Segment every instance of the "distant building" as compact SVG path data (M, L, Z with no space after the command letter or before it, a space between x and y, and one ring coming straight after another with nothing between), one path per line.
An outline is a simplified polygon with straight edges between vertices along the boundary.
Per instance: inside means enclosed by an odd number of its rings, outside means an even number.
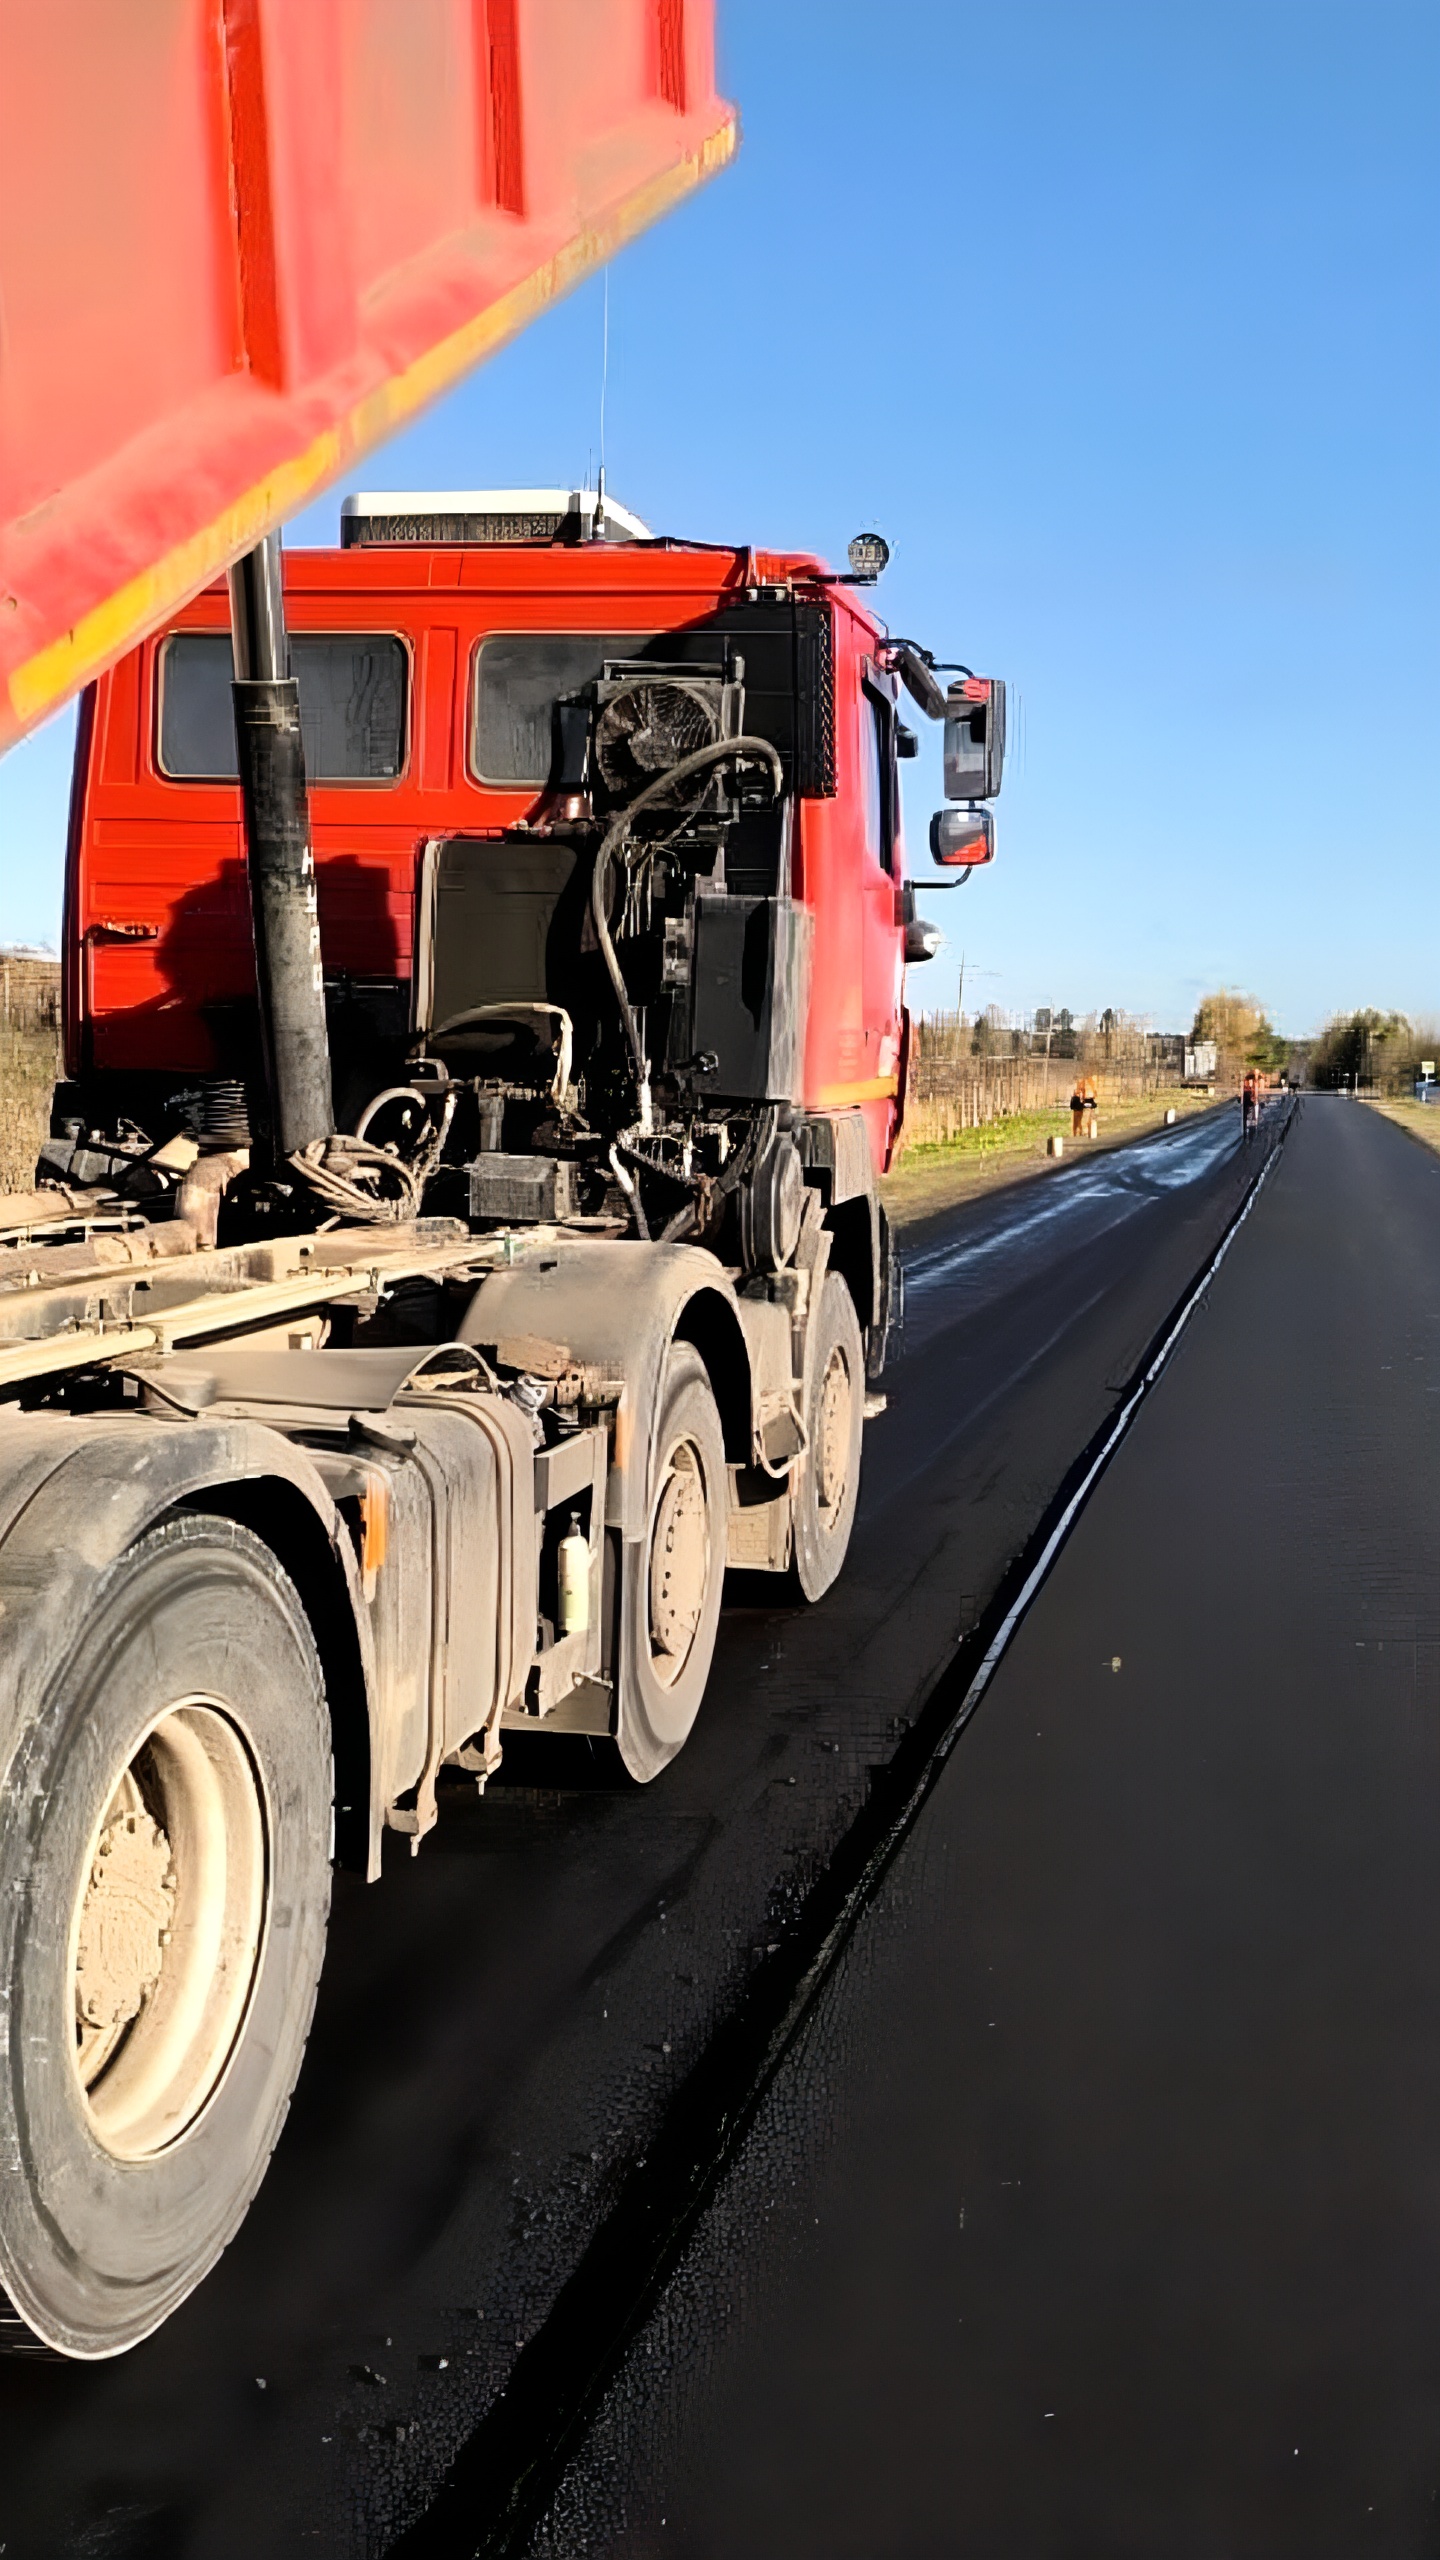
M1215 1041L1203 1040L1185 1044L1183 1055L1183 1081L1187 1084L1208 1085L1215 1080L1219 1066L1219 1047Z

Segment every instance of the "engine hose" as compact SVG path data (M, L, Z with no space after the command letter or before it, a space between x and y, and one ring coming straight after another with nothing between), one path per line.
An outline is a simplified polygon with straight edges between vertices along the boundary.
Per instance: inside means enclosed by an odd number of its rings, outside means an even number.
M660 1242L679 1241L699 1224L700 1179L683 1174L674 1167L655 1163L640 1150L621 1139L612 1147L610 1161L622 1183L625 1178L619 1159L623 1157L636 1171L634 1197L637 1215L642 1221L642 1233L651 1241L640 1203L638 1175L646 1171L659 1179L686 1188L690 1194L652 1240Z
M627 1171L621 1162L616 1148L613 1144L609 1150L608 1162L619 1186L630 1203L640 1240L650 1241L650 1233L637 1182Z
M328 1141L318 1141L288 1158L291 1169L330 1208L355 1222L371 1224L400 1224L419 1215L419 1186L409 1168L398 1158L357 1138L333 1137ZM368 1173L382 1174L399 1185L399 1197L384 1198L355 1178Z
M616 998L642 1092L648 1088L648 1061L612 938L609 921L609 889L612 861L637 815L693 775L726 761L749 761L769 767L775 799L783 789L783 769L778 752L768 740L745 736L714 742L685 757L641 791L613 821L597 853L591 888L591 910L596 936Z
M419 1102L427 1115L428 1132L410 1160L409 1169L417 1185L422 1188L439 1161L456 1110L458 1095L454 1085L445 1090L439 1123L428 1122L429 1105L435 1097L435 1090L412 1084L387 1087L371 1099L357 1119L354 1134L356 1142L367 1142L369 1129L381 1107L392 1101L411 1100ZM387 1155L386 1162L395 1161Z

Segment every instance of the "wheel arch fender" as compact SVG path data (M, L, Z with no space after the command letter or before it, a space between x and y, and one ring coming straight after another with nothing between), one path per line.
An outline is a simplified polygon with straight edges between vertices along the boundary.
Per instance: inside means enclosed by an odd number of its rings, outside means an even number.
M186 1509L207 1511L243 1522L270 1548L300 1590L325 1672L338 1780L352 1782L337 1797L354 1808L336 1850L375 1871L376 1813L370 1802L376 1689L368 1626L350 1539L327 1488L304 1450L252 1420L172 1421L139 1413L96 1417L24 1416L6 1420L0 1433L0 1771L4 1770L106 1575L146 1532Z
M756 1418L751 1360L730 1277L714 1256L701 1247L594 1238L557 1247L482 1281L458 1329L459 1340L484 1346L527 1335L566 1348L576 1360L603 1367L622 1384L607 1500L607 1523L628 1539L642 1535L661 1380L671 1342L689 1341L706 1367L719 1409L727 1456L747 1463L753 1452Z
M844 1279L854 1301L863 1335L877 1322L880 1310L880 1281L884 1250L879 1202L872 1191L847 1199L829 1209L825 1223L831 1238L829 1268Z

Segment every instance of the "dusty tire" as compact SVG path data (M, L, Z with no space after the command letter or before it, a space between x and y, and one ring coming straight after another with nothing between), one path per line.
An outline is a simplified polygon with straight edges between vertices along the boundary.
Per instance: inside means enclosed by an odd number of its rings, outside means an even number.
M807 1448L800 1464L793 1502L794 1582L799 1595L811 1603L822 1597L841 1572L851 1536L859 1488L865 1389L864 1349L854 1302L844 1279L830 1272L823 1283L805 1417Z
M247 1529L219 1518L185 1517L153 1530L111 1568L65 1662L22 1732L9 1770L0 1860L0 2284L37 2337L69 2357L116 2355L153 2331L213 2266L247 2211L279 2134L302 2060L320 1970L329 1900L332 1747L321 1668L299 1597L271 1551Z
M670 1350L661 1391L643 1537L624 1545L617 1657L619 1687L616 1741L629 1776L643 1783L656 1776L682 1747L696 1719L713 1657L726 1560L728 1486L721 1424L709 1379L696 1351L681 1343Z

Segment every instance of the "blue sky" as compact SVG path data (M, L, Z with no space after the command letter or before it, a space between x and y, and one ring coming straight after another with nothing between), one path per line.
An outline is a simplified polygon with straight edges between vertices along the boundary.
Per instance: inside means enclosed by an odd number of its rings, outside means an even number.
M1440 1013L1436 604L1440 546L1440 12L1431 0L1239 0L1009 0L987 11L952 0L719 0L724 82L743 112L743 150L735 167L612 268L607 438L610 487L658 529L842 552L857 527L880 526L895 555L877 598L892 627L1011 682L1014 713L994 872L932 903L952 947L914 982L924 1004L953 1003L962 947L969 1004L1123 1006L1175 1027L1216 983L1253 988L1293 1033L1355 1002ZM365 468L370 486L572 482L597 447L601 301L592 282ZM70 728L64 719L0 763L0 941L57 935ZM939 796L938 736L904 773L913 871L927 877L926 821ZM335 497L298 519L289 540L334 540Z

